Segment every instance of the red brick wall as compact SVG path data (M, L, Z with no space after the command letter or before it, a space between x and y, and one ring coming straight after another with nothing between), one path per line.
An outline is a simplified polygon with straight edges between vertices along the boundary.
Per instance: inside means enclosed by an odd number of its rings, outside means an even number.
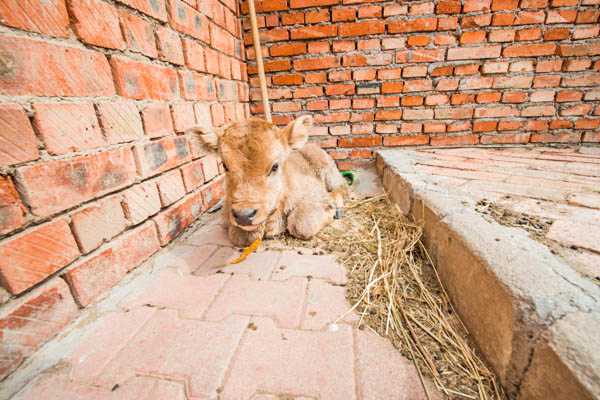
M207 156L182 133L200 120L218 126L230 121L244 120L249 113L247 76L236 0L28 0L26 8L22 0L7 0L0 3L0 89L0 375L0 380L77 315L78 307L86 306L181 232L222 197L222 168L214 156Z
M274 121L281 125L301 114L313 114L318 125L319 140L341 164L373 158L373 150L385 146L505 144L567 142L600 142L600 0L445 0L423 1L299 0L265 0L256 4ZM251 89L252 113L262 114L249 21L244 17L245 40Z

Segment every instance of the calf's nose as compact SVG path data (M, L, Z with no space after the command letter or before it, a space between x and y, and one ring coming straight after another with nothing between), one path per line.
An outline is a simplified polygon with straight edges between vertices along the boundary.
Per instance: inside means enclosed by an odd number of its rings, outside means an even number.
M232 214L234 218L239 225L245 226L252 225L252 219L256 216L258 209L232 209Z

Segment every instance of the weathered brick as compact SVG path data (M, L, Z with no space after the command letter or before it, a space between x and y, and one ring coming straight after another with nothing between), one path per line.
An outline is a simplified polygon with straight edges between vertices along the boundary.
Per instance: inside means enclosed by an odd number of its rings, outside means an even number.
M588 43L584 44L563 44L559 45L557 51L557 55L565 57L584 56L591 56L600 55L600 43Z
M367 21L355 23L343 24L339 26L339 36L344 37L370 35L372 35L384 33L385 29L385 21Z
M0 104L0 165L10 165L28 161L35 160L39 157L37 146L37 140L34 133L26 113L20 105L16 104Z
M214 80L208 76L186 71L182 71L178 73L181 87L182 97L187 100L201 100L214 101L217 97L217 93Z
M174 138L168 138L136 146L133 150L138 171L141 176L145 178L175 167L190 160L191 158L188 142L186 137L178 137Z
M64 276L70 287L79 306L86 306L121 280L125 275L151 256L160 246L157 239L156 226L151 220L142 225L126 232L98 250L99 251L79 260L71 266Z
M115 7L102 0L73 0L68 2L74 19L74 31L81 40L87 43L103 47L118 49L123 49L124 45L119 24L119 18L117 10Z
M396 52L396 63L407 63L430 62L435 62L444 60L445 49L438 49L428 50L422 49L424 50L418 50L400 51Z
M34 353L43 343L51 339L77 316L78 310L66 283L61 278L55 278L44 285L17 299L8 307L4 308L0 318L0 335L3 339L0 343L0 352L4 355L0 362L0 379L3 379L20 365L26 359Z
M148 104L146 108L142 110L142 117L145 134L150 137L153 138L170 135L174 133L172 121L168 104L160 102Z
M64 1L60 0L47 1L41 0L35 0L24 3L19 0L5 0L0 5L0 21L5 25L29 31L60 37L67 37L69 33L68 27L69 23L69 19Z
M434 31L437 29L437 25L438 21L437 18L422 18L408 21L391 21L388 25L388 32L393 34L398 33L406 33L419 32Z
M143 13L154 18L159 20L163 22L167 22L167 16L166 5L165 0L116 0L119 2L127 5L138 10Z
M136 99L146 99L169 100L175 99L179 97L179 93L176 72L170 68L132 60L119 57L113 57L110 61L111 66L115 75L115 81L118 93L120 96Z
M143 136L143 128L139 112L134 102L130 101L113 101L109 102L102 102L96 105L99 119L106 141L110 144L114 144L133 141L139 139Z
M160 198L158 192L155 182L151 181L146 181L146 182L136 185L128 189L123 192L123 210L130 225L136 225L145 220L150 216L156 214L161 208Z
M577 14L577 10L567 9L560 10L549 10L546 20L546 24L559 24L570 23L574 22Z
M31 228L17 235L11 237L0 245L0 280L3 286L12 294L17 294L31 287L65 266L78 257L80 254L68 224L66 218L59 218L48 223Z
M488 58L496 58L500 57L501 50L501 46L485 46L483 47L472 47L456 48L452 48L448 50L447 59L450 60L475 59Z
M465 135L461 136L435 136L431 137L430 145L435 146L444 146L449 145L447 146L453 145L451 146L460 145L472 145L478 143L478 135Z
M110 96L115 93L110 68L105 56L101 53L95 51L68 46L64 46L33 39L4 35L0 35L0 52L11 55L6 72L0 75L0 89L4 95L74 96ZM18 60L28 60L23 62Z
M184 55L185 59L185 64L188 68L204 72L206 71L205 52L203 46L197 42L193 40L187 39L182 39Z
M105 144L92 103L33 103L32 107L35 112L33 124L43 141L48 152L54 155L97 148Z
M120 198L116 195L102 200L101 201L70 214L72 231L82 253L88 253L100 246L103 242L108 241L119 234L125 229L126 223Z
M185 132L189 128L195 125L196 121L194 107L192 103L178 103L171 105L171 114L173 122L173 126L176 132Z
M119 148L119 149L66 159L56 160L18 168L16 172L16 179L25 203L30 207L33 214L41 216L46 216L69 208L83 202L130 185L135 179L135 164L130 148Z
M210 32L209 23L207 17L181 0L168 0L169 6L168 8L169 12L168 17L170 26L174 29L194 37L208 44L210 40Z
M343 148L350 147L365 147L380 146L382 143L382 137L358 137L356 138L340 138L338 141L338 146Z
M25 208L22 203L11 179L9 176L4 177L0 176L0 235L10 232L22 226L25 222Z
M182 167L181 172L185 189L188 193L197 188L205 182L204 177L201 160L197 160Z
M296 28L292 29L290 33L292 40L313 39L318 38L332 37L337 35L337 25L321 25L319 26L312 26Z
M119 14L124 36L128 47L131 51L140 53L153 58L158 57L158 52L152 26L148 22L136 15L124 12L122 9Z
M156 32L157 44L160 59L177 65L184 65L184 56L182 44L182 40L176 32L166 27L158 27Z
M474 114L474 118L498 118L513 117L518 116L519 112L516 108L509 106L500 106L498 107L480 107L476 108Z
M295 70L299 71L312 70L334 68L340 66L340 62L339 58L335 57L321 57L323 58L311 59L298 59L294 60L293 65Z
M556 50L556 45L553 43L538 43L540 44L535 44L515 45L504 48L503 55L505 57L528 57L550 55L554 54Z
M156 182L159 193L160 200L163 207L169 206L181 198L186 194L181 173L180 170L173 170L156 178Z
M161 245L165 245L178 235L200 216L205 209L201 192L197 192L187 196L167 209L161 212L153 218L158 230L158 235Z

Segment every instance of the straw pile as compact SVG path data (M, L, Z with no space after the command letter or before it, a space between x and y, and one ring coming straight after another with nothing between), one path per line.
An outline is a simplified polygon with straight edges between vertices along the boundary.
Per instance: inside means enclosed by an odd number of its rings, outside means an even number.
M287 245L297 247L308 247L342 254L340 260L345 266L348 272L347 298L353 306L349 311L357 312L360 317L359 329L367 328L382 336L388 337L404 356L413 361L422 380L428 379L434 383L438 390L450 399L501 399L506 398L491 372L476 354L471 345L466 330L456 315L421 241L422 226L409 221L383 195L372 199L351 201L346 208L346 213L341 220L323 230L318 237L308 242L286 236L281 240ZM433 393L427 393L429 399Z

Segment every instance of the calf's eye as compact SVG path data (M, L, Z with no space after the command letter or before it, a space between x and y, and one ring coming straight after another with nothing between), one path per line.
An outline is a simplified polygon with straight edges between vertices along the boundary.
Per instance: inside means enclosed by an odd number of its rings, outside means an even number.
M277 172L279 168L279 163L274 163L270 170L269 174L272 174Z

